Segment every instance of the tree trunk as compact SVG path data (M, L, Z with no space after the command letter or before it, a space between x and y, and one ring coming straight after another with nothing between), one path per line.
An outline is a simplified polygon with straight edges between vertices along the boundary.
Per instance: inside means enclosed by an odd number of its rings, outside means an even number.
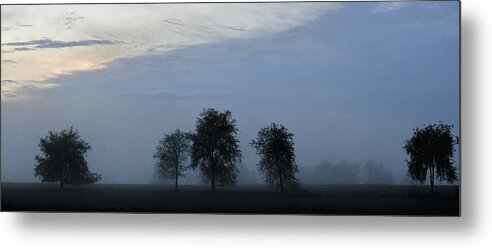
M211 183L211 191L214 192L215 192L215 174L216 173L212 174Z
M62 165L60 169L59 174L60 188L63 189L64 187L64 163L60 164Z
M431 193L433 196L434 192L434 168L433 167L429 168L430 172L429 171L430 177Z
M216 177L215 173L216 173L215 169L215 165L214 163L210 164L212 165L211 171L212 169L211 182L211 191L214 192L215 192L215 187L216 189L215 184Z
M175 190L177 193L178 189L178 173L176 173L175 178Z
M282 176L283 175L279 174L279 181L281 194L283 195L284 193L283 183Z
M175 172L175 192L179 191L178 190L178 184L179 170L180 166L179 168L180 162L179 157L179 153L175 153L175 162L174 166Z
M277 169L279 177L279 182L281 194L283 195L284 193L283 180L281 170L279 165L277 163Z

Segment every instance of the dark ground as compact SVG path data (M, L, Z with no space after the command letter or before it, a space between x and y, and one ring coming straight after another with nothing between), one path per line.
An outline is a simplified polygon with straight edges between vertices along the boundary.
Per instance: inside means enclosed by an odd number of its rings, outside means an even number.
M282 195L272 188L265 186L238 186L227 188L219 188L216 193L209 192L209 187L203 186L181 186L180 192L174 192L172 186L160 185L121 185L99 184L86 186L68 187L61 190L57 184L23 183L1 183L1 211L51 211L74 212L148 212L171 213L235 213L258 214L293 214L348 215L388 215L459 216L459 186L437 186L433 197L428 186L376 185L357 185L303 186L304 192Z

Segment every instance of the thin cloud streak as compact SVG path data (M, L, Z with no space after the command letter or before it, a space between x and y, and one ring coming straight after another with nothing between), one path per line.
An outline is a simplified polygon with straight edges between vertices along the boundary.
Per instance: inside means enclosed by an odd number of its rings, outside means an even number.
M68 41L62 41L47 39L38 39L40 40L35 40L19 42L10 42L2 43L2 46L21 46L22 48L17 48L14 50L18 51L35 50L32 48L24 48L26 46L34 46L34 48L59 48L74 47L83 46L106 45L111 45L120 44L120 41L108 40L90 40Z

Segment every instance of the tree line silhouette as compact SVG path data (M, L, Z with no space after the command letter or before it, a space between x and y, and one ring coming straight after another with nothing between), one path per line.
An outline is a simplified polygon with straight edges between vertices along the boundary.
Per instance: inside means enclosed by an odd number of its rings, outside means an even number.
M236 121L229 110L221 112L212 108L203 110L197 119L194 131L184 132L179 129L167 134L160 140L153 155L157 174L162 177L174 180L175 191L178 191L178 179L184 176L187 169L199 170L203 180L210 183L211 191L216 191L216 185L225 186L235 185L238 174L238 165L241 161L242 156L237 135ZM404 149L410 158L406 160L408 167L408 175L414 180L423 184L429 178L432 194L434 190L434 180L453 182L458 179L454 161L455 144L459 144L459 139L451 134L452 125L440 123L431 124L415 129L412 137L404 142ZM34 175L41 178L41 182L59 182L62 189L65 184L70 185L92 184L102 179L100 175L89 171L85 157L92 147L80 137L78 131L72 128L57 133L50 131L46 137L40 139L39 147L44 156L35 155ZM276 187L283 195L286 190L294 191L299 189L299 179L295 176L299 171L296 161L293 138L294 134L281 124L271 123L270 125L259 130L257 136L250 144L259 156L258 171L267 183ZM343 162L333 165L323 162L312 170L317 174L331 174L330 183L355 182L354 176L360 171L360 166ZM364 168L369 182L386 183L388 171L379 163L369 161Z
M392 172L385 167L381 162L372 161L372 160L366 162L364 167L357 163L344 161L340 161L336 163L331 163L323 159L318 165L301 168L303 169L299 171L299 179L302 181L308 181L312 184L322 185L337 184L393 184L395 183Z

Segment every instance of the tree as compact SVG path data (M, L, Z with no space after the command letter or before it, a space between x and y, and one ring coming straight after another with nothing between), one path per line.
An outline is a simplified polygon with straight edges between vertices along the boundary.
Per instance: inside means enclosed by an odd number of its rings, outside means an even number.
M217 181L221 186L232 185L236 184L238 170L237 169L237 163L241 161L241 152L239 146L239 141L237 138L237 131L236 122L230 111L220 112L214 109L210 108L202 112L197 120L195 133L191 135L192 144L191 151L191 165L193 169L199 168L204 181L210 181L211 185L211 190L215 191Z
M416 180L423 184L426 181L428 172L431 189L432 194L434 191L434 179L436 178L440 181L445 180L451 183L457 180L457 176L456 169L453 165L454 162L453 157L455 149L454 145L459 143L458 138L451 134L452 125L444 124L440 122L437 124L430 124L421 128L415 128L412 137L408 140L405 141L404 149L410 158L406 160L408 167L408 173L412 180Z
M36 162L34 171L34 175L41 178L42 182L60 182L60 187L63 188L64 184L73 185L77 185L94 183L100 180L101 176L95 173L89 171L87 162L85 158L86 154L92 148L89 144L80 138L78 131L71 127L70 130L63 130L59 133L50 131L46 137L40 139L39 147L44 156L36 155L35 158Z
M156 148L157 150L153 156L156 160L156 165L159 176L166 178L175 179L175 191L179 190L178 189L178 178L185 176L184 172L187 168L186 164L190 151L190 134L186 132L183 132L178 129L173 132L169 134L166 134L164 138L159 141L159 144Z
M298 170L295 160L294 144L293 139L293 134L288 132L288 130L281 124L272 123L269 127L263 128L258 132L257 139L252 141L251 144L256 150L257 154L261 157L258 165L260 174L263 174L266 182L272 185L277 185L283 195L284 191L284 185L292 190L297 189L299 184L295 174Z

